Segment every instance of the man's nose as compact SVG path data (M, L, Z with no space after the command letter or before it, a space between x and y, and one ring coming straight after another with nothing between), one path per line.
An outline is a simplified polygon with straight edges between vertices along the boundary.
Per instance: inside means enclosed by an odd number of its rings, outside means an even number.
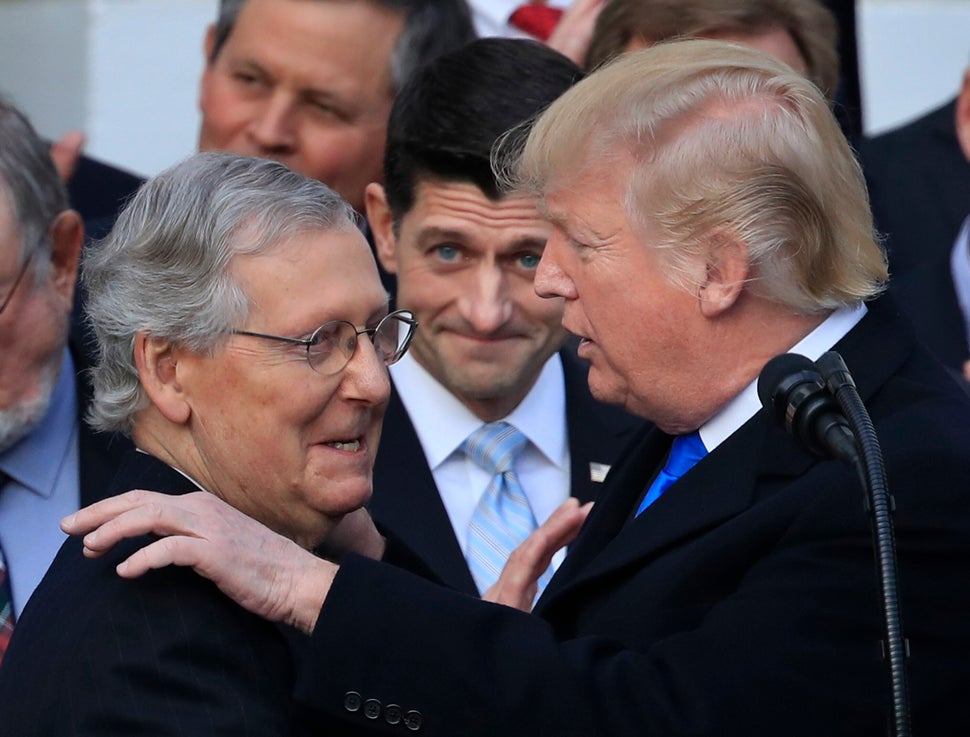
M554 235L548 239L534 277L534 290L541 297L564 297L571 300L576 297L575 287L562 267L563 244L562 238Z
M390 394L390 381L386 364L379 356L369 336L360 335L353 355L345 368L341 384L341 390L346 398L363 402L370 405L379 405L387 402Z
M293 150L296 146L297 137L296 112L293 101L286 94L277 92L263 102L250 124L249 131L252 141L265 154L284 153Z
M513 304L508 293L507 279L498 264L482 262L476 270L466 291L459 300L459 309L462 316L478 333L485 334L494 332L511 319L513 309Z

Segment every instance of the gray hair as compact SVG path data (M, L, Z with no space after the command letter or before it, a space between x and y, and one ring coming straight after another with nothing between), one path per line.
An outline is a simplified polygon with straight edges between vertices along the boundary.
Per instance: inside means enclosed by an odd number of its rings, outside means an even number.
M210 354L225 343L228 332L248 318L250 300L231 275L230 265L234 256L263 254L282 241L304 233L316 231L343 232L356 228L354 210L326 185L293 172L277 162L212 152L196 155L150 179L124 209L109 236L85 253L82 279L88 291L87 316L98 341L98 360L92 372L94 395L87 419L95 429L131 432L134 415L149 402L140 384L133 354L136 333L140 332L178 344L196 352Z
M28 258L33 258L34 281L39 284L49 273L52 246L50 228L57 216L69 207L66 189L55 168L46 142L41 139L25 116L10 103L0 99L0 195L6 198L18 226L21 247L20 264Z
M394 94L398 92L416 70L443 54L454 50L475 39L476 35L470 10L465 0L359 0L373 3L380 7L404 14L404 27L394 46L390 61L390 70ZM231 33L245 0L221 0L215 28L215 40L210 61L215 59Z

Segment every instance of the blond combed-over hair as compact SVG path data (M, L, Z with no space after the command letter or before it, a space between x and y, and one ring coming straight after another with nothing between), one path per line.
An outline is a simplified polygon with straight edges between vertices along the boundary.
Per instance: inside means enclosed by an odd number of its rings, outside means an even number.
M782 63L754 49L718 41L690 40L661 44L617 59L565 93L538 119L521 152L496 152L496 163L515 187L542 197L584 174L629 171L624 208L633 227L651 226L651 246L665 249L671 280L689 287L686 264L710 245L712 236L739 239L749 251L750 273L747 288L800 314L816 313L875 297L883 290L887 277L886 259L877 242L861 169L819 89Z

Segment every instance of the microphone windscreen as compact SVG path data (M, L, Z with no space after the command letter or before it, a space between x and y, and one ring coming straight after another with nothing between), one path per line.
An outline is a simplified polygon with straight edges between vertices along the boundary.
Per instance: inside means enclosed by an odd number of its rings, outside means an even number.
M773 357L763 368L759 376L757 387L758 395L763 407L774 415L776 411L776 400L781 389L781 397L783 401L793 383L806 379L805 373L817 375L817 370L814 363L804 355L793 353L786 353Z

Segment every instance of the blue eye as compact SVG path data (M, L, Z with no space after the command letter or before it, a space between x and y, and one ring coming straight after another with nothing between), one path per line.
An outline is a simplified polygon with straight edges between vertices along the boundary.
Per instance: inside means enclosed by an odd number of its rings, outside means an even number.
M536 269L542 256L534 253L527 253L519 256L518 261L521 266L527 269L532 270Z
M454 262L459 258L460 254L459 250L456 247L448 245L439 245L434 250L434 254L441 260L447 262Z

